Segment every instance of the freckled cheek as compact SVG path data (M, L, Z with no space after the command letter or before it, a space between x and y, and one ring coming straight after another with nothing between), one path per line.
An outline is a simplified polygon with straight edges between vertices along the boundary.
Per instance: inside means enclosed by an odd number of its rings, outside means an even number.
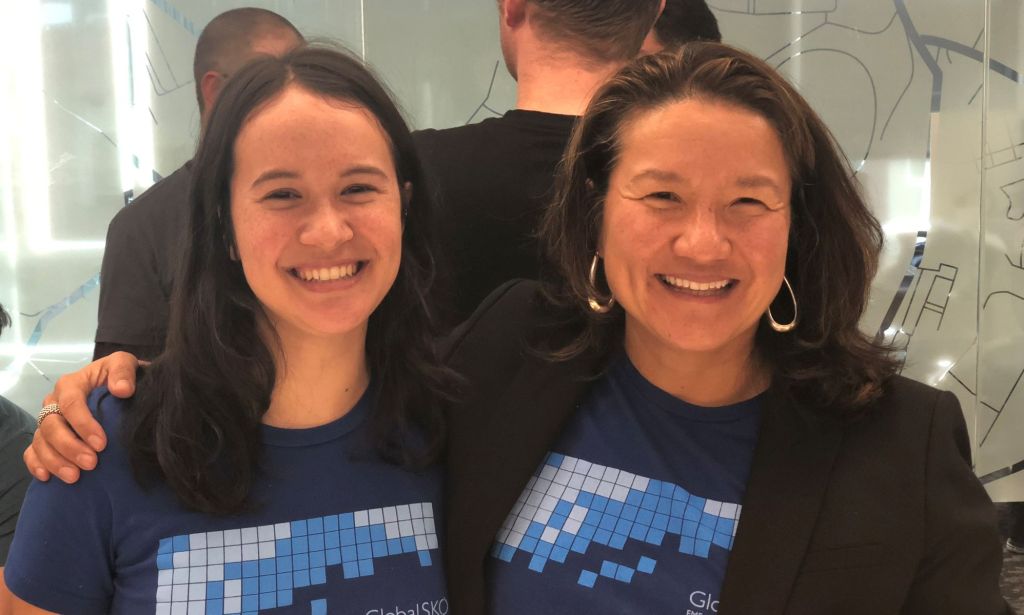
M379 258L389 261L394 261L396 269L401 257L403 227L400 214L386 211L367 212L368 215L353 220L353 229L357 240L361 238L374 246Z
M295 236L295 230L288 225L273 222L264 216L257 214L245 219L238 220L234 226L235 241L240 259L245 269L249 270L252 265L259 263L274 266L288 241Z

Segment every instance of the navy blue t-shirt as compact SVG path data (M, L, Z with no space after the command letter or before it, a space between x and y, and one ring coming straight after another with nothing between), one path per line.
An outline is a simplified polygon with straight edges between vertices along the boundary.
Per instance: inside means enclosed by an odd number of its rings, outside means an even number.
M310 429L263 428L265 472L251 493L256 512L220 517L187 511L164 484L145 490L134 480L125 450L113 436L95 471L85 472L75 485L34 482L29 488L5 572L8 587L21 599L47 610L65 613L155 613L159 614L284 613L351 613L381 615L391 612L431 613L448 611L439 541L441 478L437 467L419 475L383 462L367 452L365 433L371 402L366 395L351 412L331 423ZM118 434L123 402L101 390L90 396L90 405L108 434Z
M606 375L593 387L511 511L493 546L488 568L489 606L495 615L531 613L673 613L703 615L716 612L719 593L737 526L761 417L761 396L727 407L707 408L690 405L653 386L623 354L613 361Z

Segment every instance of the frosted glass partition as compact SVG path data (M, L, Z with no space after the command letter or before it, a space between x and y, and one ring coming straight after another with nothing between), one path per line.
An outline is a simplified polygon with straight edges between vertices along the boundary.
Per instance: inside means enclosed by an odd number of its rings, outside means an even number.
M989 490L995 499L1024 500L1024 419L1024 0L994 0L991 5L989 46L990 69L986 75L987 102L981 155L976 163L982 174L981 222L983 227L978 303L980 307L976 380L962 382L961 398L976 392L978 437L977 471L989 480Z
M834 131L884 225L888 242L863 329L906 349L906 375L954 392L965 407L978 471L996 499L1024 499L1024 340L1024 78L1024 0L710 0L726 40L766 58L800 88ZM98 272L107 222L134 195L190 158L199 132L190 60L198 32L217 12L243 5L263 6L289 17L306 35L336 38L366 58L389 83L415 127L448 127L503 113L514 104L514 85L501 62L494 0L298 0L249 3L189 0L23 0L1 3L0 14L8 33L0 42L3 66L0 105L0 297L16 320L0 345L0 393L33 410L56 376L84 364L90 355L96 319Z

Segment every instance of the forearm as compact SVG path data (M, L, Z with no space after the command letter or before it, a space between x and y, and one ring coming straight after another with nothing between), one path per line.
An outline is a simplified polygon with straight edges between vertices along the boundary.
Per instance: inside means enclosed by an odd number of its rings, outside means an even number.
M6 585L3 575L3 567L0 567L0 615L39 615L51 613L33 606L21 600L12 594Z

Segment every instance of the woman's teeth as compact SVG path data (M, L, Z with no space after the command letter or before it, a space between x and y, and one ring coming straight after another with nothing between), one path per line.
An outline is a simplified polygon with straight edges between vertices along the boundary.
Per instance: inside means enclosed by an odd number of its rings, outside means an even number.
M676 288L686 289L693 291L711 291L720 290L728 287L732 282L727 279L711 282L696 282L672 276L662 275L661 278L666 284Z
M348 265L307 269L296 269L295 274L304 281L330 281L337 280L354 276L360 268L357 263Z

